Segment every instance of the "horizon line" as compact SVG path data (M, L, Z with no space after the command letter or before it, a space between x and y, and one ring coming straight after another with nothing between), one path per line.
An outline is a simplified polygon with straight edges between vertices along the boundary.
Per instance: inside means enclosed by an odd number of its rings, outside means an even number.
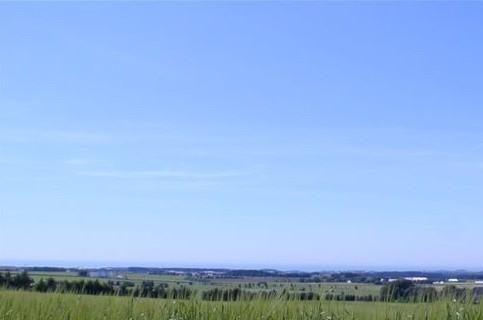
M225 270L272 270L282 272L298 272L305 273L328 272L460 272L479 273L483 272L483 268L469 267L448 267L384 266L324 266L302 265L295 266L285 265L274 266L259 264L246 265L225 263L196 263L192 264L184 263L136 263L114 262L110 263L96 262L87 262L35 261L6 261L4 262L0 261L0 268L54 268L77 269L121 269L134 268L157 269L214 269Z

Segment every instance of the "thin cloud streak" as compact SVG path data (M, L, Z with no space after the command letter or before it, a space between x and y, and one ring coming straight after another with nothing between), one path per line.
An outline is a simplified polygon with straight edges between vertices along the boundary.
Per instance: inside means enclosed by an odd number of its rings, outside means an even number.
M0 142L24 143L58 143L63 144L67 143L84 144L94 144L107 143L112 141L112 138L108 135L96 132L73 131L55 130L15 130L13 131L1 131Z
M148 170L144 171L83 171L76 173L83 176L112 178L119 179L166 179L189 180L217 180L233 178L247 175L247 172L235 171L203 172L172 171L172 170Z

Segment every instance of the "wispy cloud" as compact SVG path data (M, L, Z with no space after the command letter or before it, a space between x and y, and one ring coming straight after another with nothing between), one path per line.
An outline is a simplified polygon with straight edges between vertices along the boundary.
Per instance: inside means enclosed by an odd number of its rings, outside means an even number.
M248 174L246 172L238 171L228 171L206 172L173 171L169 170L144 170L139 171L82 171L78 172L79 175L95 177L100 177L120 179L156 179L169 180L167 179L176 180L219 180L243 176Z
M60 130L12 130L8 131L5 130L1 131L0 141L20 143L70 143L81 144L106 143L111 141L112 137L106 134L97 132L76 131Z
M96 162L94 159L90 158L85 158L79 157L81 158L70 158L65 160L64 163L68 165L77 166L81 166L88 165L92 164Z

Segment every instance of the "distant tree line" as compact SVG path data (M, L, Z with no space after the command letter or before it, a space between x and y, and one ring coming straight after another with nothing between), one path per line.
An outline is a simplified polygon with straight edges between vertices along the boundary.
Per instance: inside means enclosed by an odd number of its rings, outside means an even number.
M333 283L348 282L348 281L356 283L382 284L381 279L377 274L356 273L351 272L342 272L338 273L335 273L320 275L309 277L300 277L298 280L303 283L305 282L314 283Z
M31 267L24 267L20 268L14 267L10 267L2 266L4 267L0 267L0 272L4 272L8 271L13 272L11 271L16 272L20 271L20 272L24 271L29 272L67 272L70 270L66 268L54 267L47 267L43 266Z
M234 277L232 278L249 277L259 277L270 278L274 277L297 278L310 278L312 273L300 272L283 272L275 270L228 270L221 275L217 276L222 278L226 277L227 278Z

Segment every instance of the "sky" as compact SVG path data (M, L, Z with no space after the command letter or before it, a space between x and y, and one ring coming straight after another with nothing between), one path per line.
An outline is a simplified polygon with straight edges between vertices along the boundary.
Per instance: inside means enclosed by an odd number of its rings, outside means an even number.
M483 269L483 90L483 3L471 2L340 2L190 2L174 3L152 2L18 3L0 3L0 264L86 266L188 266L297 269Z

